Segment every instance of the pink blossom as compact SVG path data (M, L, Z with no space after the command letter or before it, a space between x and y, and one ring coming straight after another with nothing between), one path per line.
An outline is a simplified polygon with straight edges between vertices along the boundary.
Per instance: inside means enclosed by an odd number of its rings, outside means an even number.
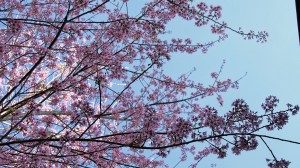
M221 106L223 106L224 101L222 97L219 95L218 94L217 99Z

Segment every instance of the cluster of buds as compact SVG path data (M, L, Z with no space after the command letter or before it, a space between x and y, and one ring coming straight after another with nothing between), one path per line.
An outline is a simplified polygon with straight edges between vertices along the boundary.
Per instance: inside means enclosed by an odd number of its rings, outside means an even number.
M75 0L74 3L74 7L76 8L83 7L87 7L88 4L86 0Z
M192 131L192 125L190 121L185 120L182 118L178 118L172 125L171 129L168 133L168 137L169 137L171 142L175 143L179 143L184 141L184 138L187 138L188 136Z
M19 20L13 19L9 19L7 22L7 30L9 34L15 34L19 32L20 32L21 28L21 21Z
M278 161L279 160L275 160L271 161L270 159L266 159L266 160L268 163L268 167L271 168L288 168L288 167L291 162L290 162L286 160L282 159Z

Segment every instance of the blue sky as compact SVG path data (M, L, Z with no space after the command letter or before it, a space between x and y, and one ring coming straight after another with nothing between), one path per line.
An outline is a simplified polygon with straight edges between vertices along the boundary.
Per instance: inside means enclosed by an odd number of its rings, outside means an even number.
M227 60L220 78L225 78L237 79L242 76L247 72L247 76L240 81L240 89L236 90L232 90L222 95L225 101L224 106L220 108L215 98L198 101L203 105L208 104L217 106L220 112L229 110L231 102L237 98L241 98L245 99L252 109L262 112L260 106L266 96L273 95L277 96L280 100L280 104L278 109L285 109L287 103L300 104L300 69L300 52L297 29L296 14L294 0L266 0L262 1L256 0L249 1L227 0L219 0L209 1L207 0L208 4L221 5L223 9L223 13L222 20L226 21L230 27L237 29L241 27L245 30L253 30L257 31L266 30L269 34L268 42L264 44L256 43L255 40L249 41L245 40L240 36L228 30L229 38L225 41L210 48L207 54L197 53L192 55L180 54L174 54L171 61L166 64L165 68L168 74L175 77L182 73L188 72L194 67L198 70L191 76L194 80L209 84L211 83L210 72L218 71L223 59ZM240 168L267 167L265 158L272 158L271 154L264 145L260 142L258 149L250 152L242 152L240 156L229 155L224 159L218 159L214 156L209 157L200 162L199 167L204 168L210 168L215 163L217 168ZM212 40L211 36L207 28L196 28L192 23L175 20L167 26L172 32L171 36L185 38L189 37L195 42L203 42ZM284 158L292 162L290 166L292 168L300 167L300 163L299 156L300 146L272 140L266 140L272 149L278 159ZM267 134L300 142L299 125L300 117L296 116L291 118L288 124L283 130L276 132L261 132ZM176 157L172 154L167 161L173 167L176 163ZM189 164L181 163L176 167L185 167ZM186 162L193 162L192 158Z

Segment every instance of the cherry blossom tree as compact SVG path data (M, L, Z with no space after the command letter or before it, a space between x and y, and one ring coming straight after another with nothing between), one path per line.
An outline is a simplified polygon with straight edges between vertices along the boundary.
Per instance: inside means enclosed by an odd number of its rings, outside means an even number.
M238 88L238 82L230 79L220 80L220 73L212 72L211 76L214 82L208 86L189 79L190 73L183 74L175 80L164 73L162 66L172 58L172 53L181 52L188 55L197 52L205 52L216 43L220 43L228 37L226 31L232 31L246 39L253 39L264 43L268 34L264 31L247 33L240 29L235 30L221 20L221 7L191 0L149 0L138 10L138 15L131 15L128 9L128 0L0 0L1 35L0 45L0 167L161 167L168 166L163 162L171 150L178 148L182 151L180 161L186 161L188 153L194 156L194 162L191 166L195 168L201 159L211 154L224 158L229 151L237 155L244 151L255 150L259 143L267 146L272 158L267 160L269 167L287 167L290 162L283 159L277 159L264 139L271 139L299 144L300 143L258 133L262 130L271 130L281 129L288 122L289 116L297 114L299 107L288 104L285 110L275 110L279 100L274 96L269 96L262 104L262 110L258 112L252 111L243 99L237 99L232 104L232 108L226 112L218 112L216 108L209 106L200 106L199 101L214 95L222 106L224 102L220 94L232 88ZM199 29L208 25L216 38L205 43L193 42L189 39L182 39L170 34L173 38L165 39L161 36L168 34L166 25L177 17L193 23Z

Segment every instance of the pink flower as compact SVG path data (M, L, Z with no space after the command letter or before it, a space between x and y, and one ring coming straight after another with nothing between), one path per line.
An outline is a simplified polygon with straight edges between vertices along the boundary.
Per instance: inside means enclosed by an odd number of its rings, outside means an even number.
M223 106L224 100L223 102L223 98L219 95L218 94L217 99L221 106Z
M216 79L218 77L218 73L214 72L212 72L211 75L211 77Z

